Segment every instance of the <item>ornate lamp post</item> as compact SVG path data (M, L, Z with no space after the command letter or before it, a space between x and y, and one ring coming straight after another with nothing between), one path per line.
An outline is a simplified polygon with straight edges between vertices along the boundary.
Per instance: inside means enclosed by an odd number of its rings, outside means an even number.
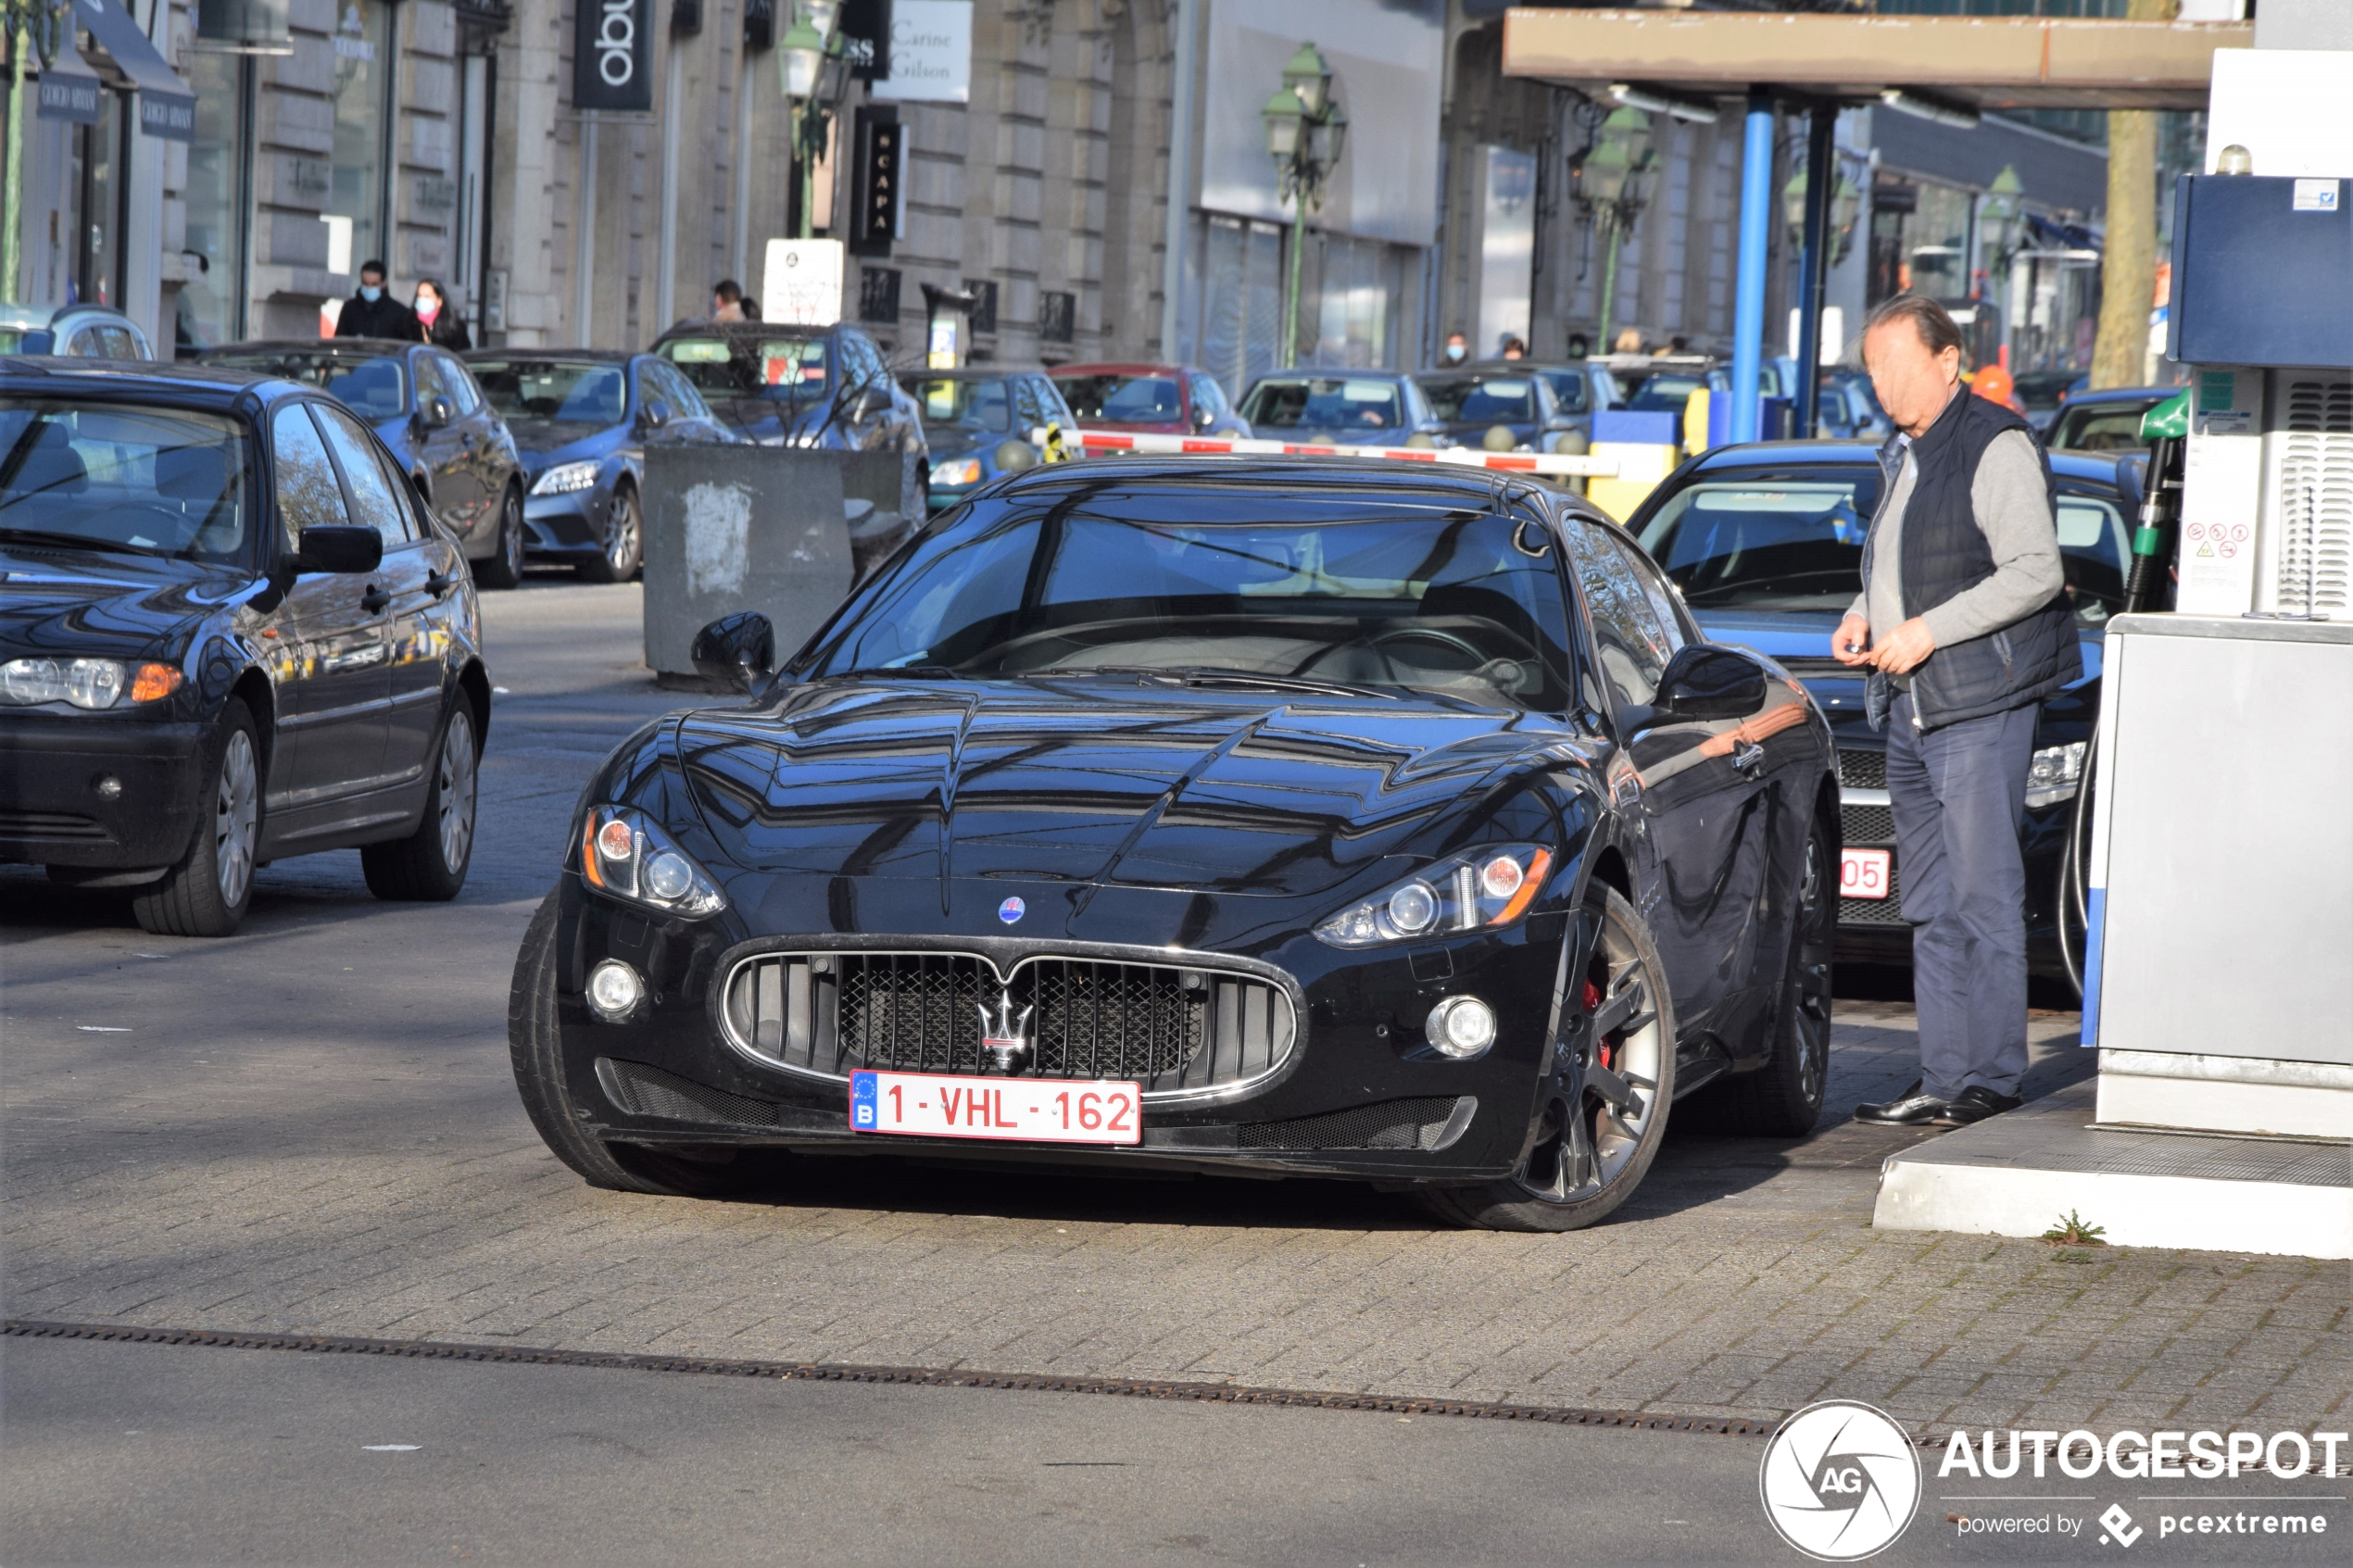
M782 90L792 107L796 128L795 152L799 180L797 238L809 239L813 232L814 169L824 153L833 114L846 90L851 63L837 26L841 0L798 0L794 23L777 44Z
M1293 221L1278 357L1280 368L1295 365L1305 210L1320 207L1326 180L1342 157L1348 124L1345 113L1332 97L1333 71L1312 42L1303 44L1283 69L1283 86L1269 99L1263 111L1268 151L1277 172L1279 198L1293 203Z
M1641 110L1623 107L1608 114L1592 148L1572 171L1576 183L1576 199L1593 217L1605 234L1606 255L1599 312L1599 347L1603 353L1610 352L1619 246L1622 236L1630 232L1648 197L1646 184L1655 158L1650 114Z

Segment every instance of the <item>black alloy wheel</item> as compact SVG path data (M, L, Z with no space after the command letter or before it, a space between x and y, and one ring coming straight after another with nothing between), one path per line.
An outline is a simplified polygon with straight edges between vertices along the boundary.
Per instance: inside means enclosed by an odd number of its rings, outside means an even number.
M517 587L522 578L524 563L524 538L522 493L518 486L510 485L502 496L493 555L477 564L475 580L484 587L502 590Z
M582 580L598 583L627 583L637 574L642 564L643 533L639 504L634 489L625 480L617 484L610 506L599 553L577 563L577 573Z
M373 896L387 901L448 901L464 888L475 829L480 745L470 702L461 694L453 704L428 767L431 781L422 822L409 836L397 840L361 847L364 877Z
M1811 1132L1819 1119L1826 1095L1832 1017L1832 957L1836 922L1835 841L1818 818L1807 835L1784 979L1778 997L1772 1056L1763 1068L1727 1079L1693 1098L1709 1129L1742 1136L1796 1137Z
M196 775L193 839L183 858L157 882L139 889L132 898L134 916L143 929L152 934L216 938L234 934L249 908L264 785L258 728L244 700L233 697L226 705L216 732L203 751Z
M1529 1150L1519 1171L1509 1179L1473 1185L1428 1189L1420 1196L1431 1211L1455 1223L1492 1230L1556 1233L1590 1226L1618 1208L1642 1182L1662 1142L1674 1094L1675 1028L1663 963L1642 916L1616 889L1598 885L1579 926L1591 933L1583 974L1570 978L1582 1018L1564 1021L1564 1053L1581 1057L1547 1080L1536 1104Z
M728 1148L650 1148L600 1140L582 1131L582 1120L597 1112L573 1101L564 1077L556 990L559 893L549 893L524 932L510 987L509 1026L511 1064L526 1112L553 1154L595 1187L661 1196L717 1197L753 1185L759 1165Z

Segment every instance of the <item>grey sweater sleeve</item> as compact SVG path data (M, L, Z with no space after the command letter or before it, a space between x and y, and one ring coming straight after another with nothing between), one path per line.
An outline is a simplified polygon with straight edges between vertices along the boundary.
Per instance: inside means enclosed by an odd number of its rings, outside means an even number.
M1976 521L1984 535L1996 568L1994 575L1922 615L1940 647L1988 634L2014 623L2050 601L2064 587L2064 573L2043 471L2029 434L2014 429L1995 438L1982 453L1972 484L1971 500Z

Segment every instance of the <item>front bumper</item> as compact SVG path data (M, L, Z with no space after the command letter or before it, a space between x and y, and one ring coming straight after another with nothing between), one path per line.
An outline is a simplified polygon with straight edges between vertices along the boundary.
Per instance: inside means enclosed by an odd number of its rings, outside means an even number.
M614 903L567 875L561 887L557 996L567 1095L597 1137L641 1144L748 1145L830 1152L1446 1183L1493 1179L1517 1168L1553 1035L1552 1003L1567 916L1540 914L1513 928L1406 950L1340 953L1302 934L1249 954L1195 953L1204 968L1241 960L1294 987L1297 1040L1279 1068L1227 1092L1196 1096L1146 1094L1140 1147L981 1142L851 1132L847 1079L785 1070L731 1044L718 1020L715 989L747 952L834 946L888 950L911 941L887 933L761 938L710 922L668 922ZM1470 1062L1443 1059L1422 1038L1421 1022L1440 997L1467 993L1488 999L1501 1020L1496 1045ZM588 1010L583 993L587 970L607 956L628 963L646 978L649 1000L631 1022L606 1023ZM1084 943L1043 937L1017 945L1039 957L1073 952L1137 964L1183 964L1186 954L1169 946ZM1192 896L1165 894L1172 935ZM955 935L926 933L917 941L956 943ZM1040 886L1033 902L1068 891Z
M535 558L567 558L600 554L604 547L604 532L610 502L610 487L601 483L591 489L545 496L526 495L523 508L526 557Z
M184 855L195 822L195 773L207 729L199 722L14 710L0 716L0 861L126 870L168 867ZM111 778L122 787L111 799L99 793L100 781Z
M1857 962L1910 964L1913 932L1902 908L1904 869L1885 790L1846 789L1843 791L1842 817L1844 847L1884 848L1891 856L1891 893L1882 899L1839 898L1835 956ZM2067 973L2058 944L2057 915L2060 869L2074 803L2072 798L2026 811L2020 835L2025 878L2028 962L2031 972L2055 977Z

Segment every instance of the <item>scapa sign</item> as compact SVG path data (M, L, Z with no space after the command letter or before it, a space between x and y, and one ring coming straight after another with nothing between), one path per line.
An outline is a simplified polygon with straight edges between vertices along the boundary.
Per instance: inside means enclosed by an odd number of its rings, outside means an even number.
M573 104L576 108L642 113L652 108L653 60L652 0L576 0L577 25L574 48Z

